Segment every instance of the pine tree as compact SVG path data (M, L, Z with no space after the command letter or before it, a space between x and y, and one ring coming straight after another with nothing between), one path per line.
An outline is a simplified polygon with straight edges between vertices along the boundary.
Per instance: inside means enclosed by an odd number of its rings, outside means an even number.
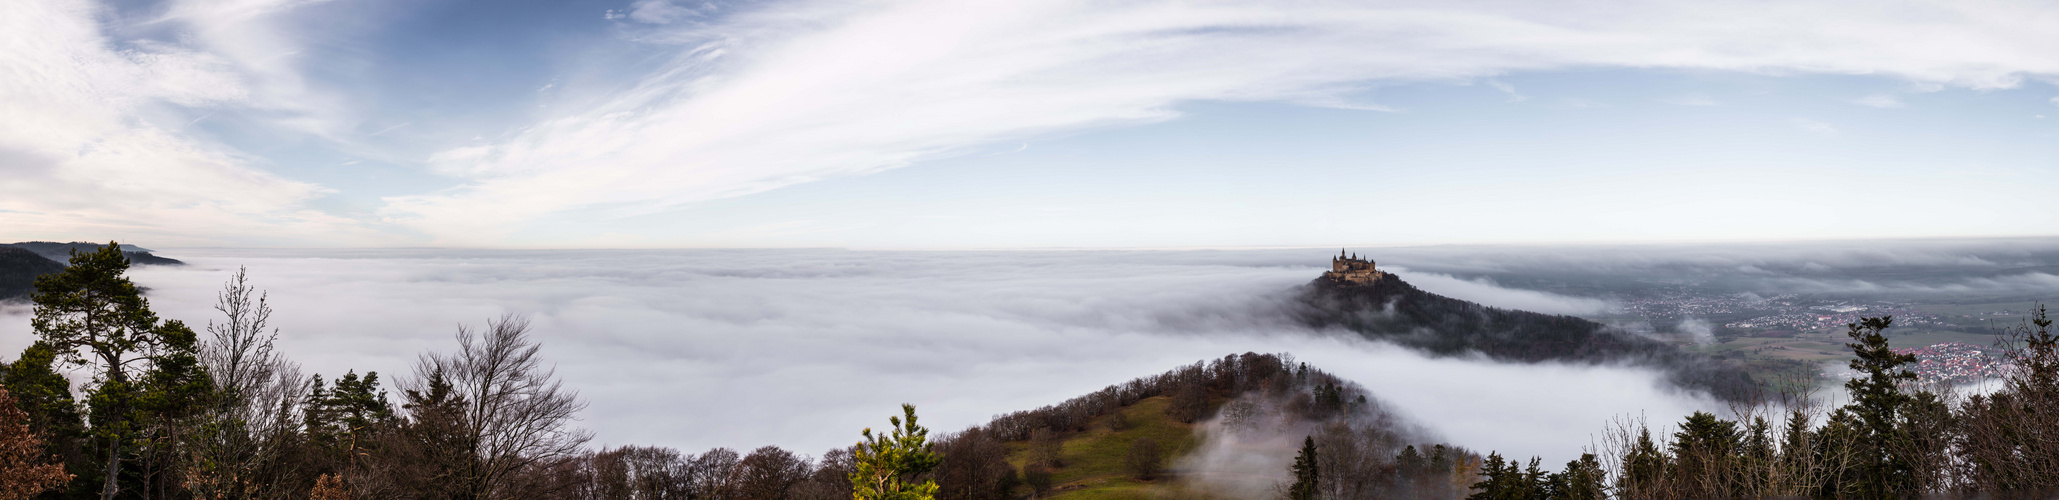
M1884 333L1892 324L1892 317L1869 318L1848 325L1848 334L1855 342L1846 344L1857 358L1849 363L1850 368L1863 374L1845 383L1854 401L1844 408L1852 415L1859 461L1857 470L1858 482L1851 485L1859 496L1869 498L1887 498L1909 491L1914 486L1910 461L1896 452L1900 432L1896 425L1902 420L1904 409L1915 399L1901 390L1901 384L1917 379L1914 373L1901 367L1916 362L1914 354L1898 354L1892 350Z
M193 420L200 415L214 394L213 382L196 357L197 335L180 321L166 321L157 331L157 348L147 356L149 368L137 386L133 418L138 432L138 449L145 487L160 490L169 485L183 485L188 481L178 476L181 463L189 458L179 447L182 442L190 440Z
M72 252L69 266L61 272L38 276L32 300L36 306L31 326L68 366L92 366L99 370L94 387L88 391L88 406L93 436L106 442L102 499L111 500L118 491L117 478L125 443L137 431L133 414L138 408L140 393L145 389L130 370L165 345L167 332L142 296L140 288L123 276L131 263L114 241L95 252Z
M334 382L333 387L326 387L320 375L314 377L304 411L304 424L310 439L320 446L347 456L354 456L357 450L367 446L370 440L367 435L374 427L391 423L394 417L385 392L379 389L378 372L369 372L362 378L353 370Z
M1779 449L1778 481L1787 486L1774 494L1796 494L1807 485L1814 484L1818 474L1816 455L1818 451L1817 436L1810 431L1811 421L1809 414L1801 409L1790 409Z
M1397 483L1405 489L1415 489L1416 484L1430 466L1426 458L1421 455L1413 445L1408 445L1396 458Z
M1770 430L1770 424L1763 416L1755 416L1744 432L1739 453L1737 485L1733 492L1741 496L1761 496L1768 495L1776 452Z
M1522 493L1524 489L1522 473L1513 462L1507 461L1497 452L1492 452L1484 463L1480 473L1482 480L1472 485L1477 492L1466 498L1469 500L1518 500L1523 498Z
M1690 498L1716 498L1733 496L1729 490L1732 480L1729 476L1734 469L1732 462L1735 451L1739 444L1735 423L1721 419L1709 413L1697 411L1690 415L1675 434L1672 446L1673 463L1670 469L1672 483L1677 491L1682 491Z
M916 478L936 468L942 460L927 441L928 429L918 425L914 405L903 404L904 417L890 417L891 434L874 435L870 427L863 431L864 440L858 443L855 460L856 471L849 476L854 488L854 498L858 500L932 500L939 488L934 479L926 479L916 482Z
M1562 472L1551 475L1547 482L1547 486L1544 497L1561 500L1602 500L1608 496L1604 482L1607 473L1593 454L1585 453L1578 459L1568 462Z
M1319 476L1317 452L1312 435L1305 438L1304 444L1290 469L1295 479L1294 483L1290 486L1288 494L1290 500L1315 500L1319 491Z

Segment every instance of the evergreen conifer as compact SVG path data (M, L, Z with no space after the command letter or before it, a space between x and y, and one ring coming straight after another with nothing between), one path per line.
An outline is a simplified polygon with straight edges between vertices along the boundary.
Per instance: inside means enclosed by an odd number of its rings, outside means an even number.
M1290 487L1288 494L1290 500L1313 500L1317 497L1319 481L1319 474L1317 456L1317 450L1312 436L1307 436L1291 468L1295 481Z
M849 476L854 489L854 498L858 500L932 500L940 486L932 479L916 479L937 467L941 460L927 441L928 430L918 425L914 405L903 404L904 417L890 417L889 421L893 426L890 434L874 435L869 427L863 431L864 440L858 443L855 460L857 470Z

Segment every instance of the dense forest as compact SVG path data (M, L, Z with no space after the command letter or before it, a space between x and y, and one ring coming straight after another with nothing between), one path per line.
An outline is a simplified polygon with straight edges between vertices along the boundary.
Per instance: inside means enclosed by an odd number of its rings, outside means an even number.
M34 290L35 277L60 271L69 260L72 252L79 251L91 252L100 249L101 245L83 242L62 243L52 242L22 242L16 243L0 244L0 301L26 298ZM133 265L183 265L179 260L154 255L150 250L130 245L122 245L122 252Z
M1844 383L1851 402L1831 409L1809 394L1790 393L1733 407L1730 419L1699 411L1689 416L1670 434L1654 433L1644 421L1623 420L1608 424L1599 447L1607 475L1606 489L1568 490L1546 479L1533 458L1526 467L1491 454L1473 499L1584 499L1605 497L1652 499L1741 498L2053 498L2059 494L2059 338L2041 306L2026 323L2012 331L2004 346L2011 369L1993 392L1961 394L1952 387L1924 387L1914 383L1914 356L1892 351L1883 332L1894 323L1890 317L1867 318L1848 327L1849 346L1857 357L1849 366L1862 375ZM1594 467L1585 460L1569 463L1563 475Z
M1730 401L1752 398L1766 389L1738 364L1684 351L1675 346L1576 317L1496 308L1433 294L1414 287L1390 272L1363 284L1321 277L1306 285L1288 312L1298 321L1313 328L1340 328L1374 339L1399 344L1436 355L1453 356L1477 352L1497 360L1520 362L1631 363L1663 369L1677 385L1706 391Z
M62 270L64 265L29 250L15 247L0 246L0 300L6 300L27 297L33 291L36 277Z
M389 388L379 374L307 375L275 349L268 298L240 270L226 281L215 302L220 316L193 327L154 315L139 288L125 277L129 257L113 245L71 256L68 267L37 278L32 298L37 341L0 369L0 499L86 499L788 499L1254 498L1323 499L1877 498L1944 497L2045 498L2059 488L2059 341L2041 309L2010 337L2011 370L1995 391L1974 395L1914 385L1910 357L1887 348L1888 317L1849 326L1858 377L1846 383L1851 402L1831 409L1805 391L1736 400L1726 415L1695 413L1670 429L1627 418L1606 424L1594 449L1553 472L1539 463L1438 442L1355 384L1281 354L1234 354L1129 381L1045 407L998 415L985 424L933 436L907 404L881 428L851 432L856 444L812 456L772 446L688 453L663 447L590 448L590 434L571 425L585 403L558 382L519 315L457 329L451 350L425 354ZM1559 358L1598 361L1645 348L1584 349L1567 335L1538 341L1519 337L1581 328L1420 293L1396 279L1381 288L1327 290L1333 300L1380 302L1363 317L1334 319L1359 328L1471 324L1467 341L1527 362L1554 357L1519 353L1518 345L1553 350ZM1292 462L1256 471L1220 454L1292 455ZM75 389L64 371L91 375ZM1266 442L1298 443L1290 448L1251 447Z

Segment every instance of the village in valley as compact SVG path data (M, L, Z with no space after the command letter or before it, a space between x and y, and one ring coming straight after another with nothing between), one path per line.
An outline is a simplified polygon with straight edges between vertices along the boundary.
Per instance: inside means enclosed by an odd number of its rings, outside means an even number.
M1751 293L1723 293L1688 283L1615 291L1613 300L1620 308L1605 318L1614 324L1753 366L1758 375L1779 376L1800 370L1833 380L1850 377L1847 326L1865 317L1891 316L1895 323L1888 336L1897 352L1916 355L1918 362L1911 367L1921 384L1963 384L1999 377L2005 364L1998 342L2030 316L2030 304L2002 303L1976 304L1932 303L1910 300L1838 298L1792 294L1763 296Z

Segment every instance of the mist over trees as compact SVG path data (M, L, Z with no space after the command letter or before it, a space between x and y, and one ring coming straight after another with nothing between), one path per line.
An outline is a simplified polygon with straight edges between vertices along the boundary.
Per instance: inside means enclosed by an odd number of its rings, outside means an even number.
M1518 362L1632 363L1666 370L1671 381L1679 386L1706 391L1725 400L1741 400L1761 390L1760 383L1735 364L1683 351L1671 345L1577 317L1495 308L1426 292L1388 273L1364 285L1320 277L1304 287L1297 299L1289 304L1289 314L1300 323L1316 329L1336 328L1441 356L1455 356L1476 352L1496 360Z

